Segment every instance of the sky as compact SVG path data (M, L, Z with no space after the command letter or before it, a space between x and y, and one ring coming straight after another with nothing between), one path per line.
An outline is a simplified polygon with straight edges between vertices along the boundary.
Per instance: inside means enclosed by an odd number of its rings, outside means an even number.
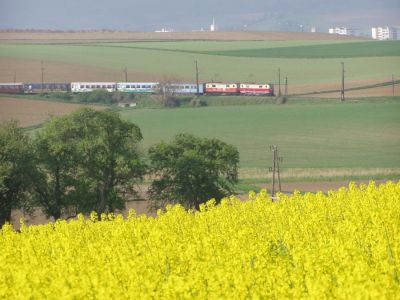
M164 27L173 29L177 31L189 31L202 28L208 29L214 16L219 30L267 30L300 31L313 26L323 29L333 26L346 26L354 28L359 28L375 26L391 26L400 27L400 0L337 0L333 1L321 0L197 0L148 0L144 1L128 0L115 0L111 1L99 0L0 0L0 29L40 29L73 30L102 29L139 31L153 31Z

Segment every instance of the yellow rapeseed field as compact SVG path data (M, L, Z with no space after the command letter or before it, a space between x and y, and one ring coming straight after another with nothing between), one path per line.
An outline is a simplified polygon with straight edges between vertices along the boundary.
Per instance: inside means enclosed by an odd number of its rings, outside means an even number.
M251 299L327 299L400 299L400 183L389 182L378 187L373 182L358 187L354 184L328 193L280 195L280 201L272 203L265 190L258 194L250 193L248 202L233 197L225 199L218 205L212 200L203 205L200 212L186 211L179 205L169 207L155 218L135 215L133 210L126 220L121 216L103 215L100 222L94 213L89 220L82 216L70 222L60 220L54 223L36 226L22 226L21 232L14 231L10 225L5 225L0 232L0 299Z

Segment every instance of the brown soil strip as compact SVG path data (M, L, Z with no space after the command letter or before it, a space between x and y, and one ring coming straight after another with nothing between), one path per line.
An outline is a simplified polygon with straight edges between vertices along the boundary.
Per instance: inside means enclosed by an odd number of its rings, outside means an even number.
M73 104L57 102L35 100L31 100L8 97L0 97L0 122L3 122L13 120L17 120L20 126L24 127L39 124L45 121L50 116L58 116L70 113L84 106L80 104ZM102 110L106 108L105 106L90 106L95 109Z
M178 32L166 33L144 32L129 32L107 31L73 32L30 32L26 31L16 32L8 32L4 31L0 33L0 41L7 42L38 43L82 42L115 41L135 41L158 40L238 40L274 40L278 41L293 40L354 40L361 39L355 37L335 35L324 33L265 32Z
M45 69L44 74L44 82L53 82L92 81L125 81L123 70L110 69L99 67L65 63L49 61L46 61L44 65ZM23 59L8 57L4 57L0 56L0 82L13 82L15 73L16 77L16 82L41 82L41 61L33 59ZM153 81L159 79L157 76L141 72L135 72L128 69L129 79L138 78L142 81Z

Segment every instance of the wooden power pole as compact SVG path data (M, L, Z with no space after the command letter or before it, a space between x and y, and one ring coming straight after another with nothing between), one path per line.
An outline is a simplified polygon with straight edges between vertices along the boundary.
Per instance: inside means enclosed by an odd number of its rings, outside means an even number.
M281 192L281 187L280 172L280 168L279 163L282 162L283 158L278 156L278 147L275 145L270 146L270 148L272 152L273 165L270 169L270 170L272 173L272 191L271 196L274 197L275 195L275 188L276 180L278 180L278 184L279 192Z
M395 87L394 74L392 74L392 95L394 98L395 94Z
M341 91L341 101L345 101L345 96L344 83L345 71L344 66L344 62L341 62L342 66L342 76Z
M45 68L43 66L43 61L41 61L41 90L43 93L44 87L44 72Z
M124 69L125 78L125 82L128 82L128 71L126 66Z
M278 94L279 98L282 94L281 89L281 75L280 68L278 68L278 88L279 86Z
M197 94L199 94L199 75L198 68L198 64L197 60L195 60L195 64L196 76L196 80Z
M288 79L286 75L285 80L285 89L284 96L287 97L288 95Z

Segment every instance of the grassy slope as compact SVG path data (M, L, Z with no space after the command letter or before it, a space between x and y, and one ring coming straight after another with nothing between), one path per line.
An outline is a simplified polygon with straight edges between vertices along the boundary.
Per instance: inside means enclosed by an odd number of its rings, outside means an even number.
M168 140L174 135L181 132L187 132L202 136L219 138L238 147L241 154L241 166L245 168L256 168L265 167L270 164L271 156L268 145L277 144L284 159L284 167L289 168L400 167L400 140L397 135L400 130L400 104L397 99L383 102L377 101L365 101L348 103L326 102L297 103L293 102L283 106L271 105L256 106L210 107L193 109L155 110L126 110L121 112L123 118L139 124L143 132L145 148L161 140Z
M315 41L309 42L300 41L292 42L262 42L258 41L244 42L204 42L160 42L134 43L135 48L131 48L133 43L123 44L108 44L103 46L81 45L0 45L0 56L4 56L70 63L121 70L126 67L130 70L152 74L160 78L164 76L175 78L183 78L194 81L194 59L199 61L200 77L201 81L261 81L272 82L276 81L277 68L281 68L283 74L288 76L290 84L307 84L339 81L341 69L340 61L344 61L346 65L346 80L366 80L400 75L396 73L400 68L400 57L366 57L313 59L299 58L286 59L280 58L256 58L227 56L192 53L189 51L224 51L230 49L245 51L246 54L253 48L281 47L287 45L296 50L312 45L318 48ZM350 44L344 43L330 42L331 47L337 45L343 47ZM181 52L171 51L171 49L182 49L190 52ZM141 47L148 47L154 50L138 49ZM168 51L162 50L164 46Z

